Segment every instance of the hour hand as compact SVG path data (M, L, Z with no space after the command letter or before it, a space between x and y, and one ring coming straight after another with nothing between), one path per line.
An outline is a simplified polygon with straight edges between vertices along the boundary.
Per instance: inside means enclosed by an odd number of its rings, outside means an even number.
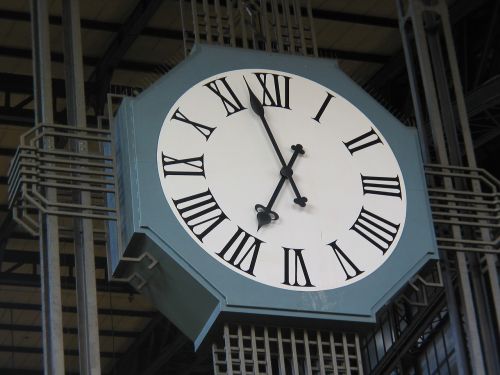
M245 81L245 83L249 92L250 97L250 101L251 107L255 114L257 114L260 118L264 117L264 108L262 104L258 99L254 93L250 88L245 78L243 77Z

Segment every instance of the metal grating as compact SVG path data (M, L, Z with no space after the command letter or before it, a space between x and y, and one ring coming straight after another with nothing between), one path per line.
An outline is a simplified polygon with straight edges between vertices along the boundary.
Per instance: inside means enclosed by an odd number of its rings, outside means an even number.
M318 50L314 30L312 10L309 0L216 0L212 2L204 0L202 1L180 2L182 19L184 47L186 57L194 44L202 43L216 44L263 50L273 52L318 56Z
M363 375L358 334L338 333L327 331L290 328L231 325L225 324L223 331L222 339L212 345L214 375L252 374L259 375L284 375L288 374L299 375Z

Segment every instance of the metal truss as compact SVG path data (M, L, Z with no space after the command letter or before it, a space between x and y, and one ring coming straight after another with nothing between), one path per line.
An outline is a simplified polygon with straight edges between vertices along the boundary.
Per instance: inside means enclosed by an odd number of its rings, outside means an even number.
M304 375L318 374L323 375L363 375L359 338L358 334L337 333L329 331L300 329L301 328L265 327L244 325L224 324L222 337L213 344L212 348L214 375L252 374L259 375L285 374Z

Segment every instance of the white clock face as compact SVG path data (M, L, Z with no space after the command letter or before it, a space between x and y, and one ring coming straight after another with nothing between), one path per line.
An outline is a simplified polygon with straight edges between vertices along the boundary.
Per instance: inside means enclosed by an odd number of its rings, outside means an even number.
M271 286L293 290L308 291L338 288L358 281L375 271L390 257L403 231L406 213L405 186L398 163L389 145L377 128L360 110L333 90L300 76L285 72L262 69L245 69L225 72L209 78L193 86L178 99L165 118L159 137L157 153L158 173L165 196L173 212L186 231L200 247L223 265L245 277ZM252 107L250 92L254 93L256 101Z

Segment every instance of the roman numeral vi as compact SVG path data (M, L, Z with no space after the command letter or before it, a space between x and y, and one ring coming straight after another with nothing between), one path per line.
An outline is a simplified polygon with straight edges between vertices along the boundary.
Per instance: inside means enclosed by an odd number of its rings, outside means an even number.
M283 284L291 286L310 287L314 287L310 280L310 279L302 253L303 249L296 249L284 248L284 280ZM302 285L299 281L299 268L300 268L304 282ZM290 252L293 252L294 264L291 268L290 259ZM290 283L290 279L291 269L293 269L294 276L293 279L293 284Z

